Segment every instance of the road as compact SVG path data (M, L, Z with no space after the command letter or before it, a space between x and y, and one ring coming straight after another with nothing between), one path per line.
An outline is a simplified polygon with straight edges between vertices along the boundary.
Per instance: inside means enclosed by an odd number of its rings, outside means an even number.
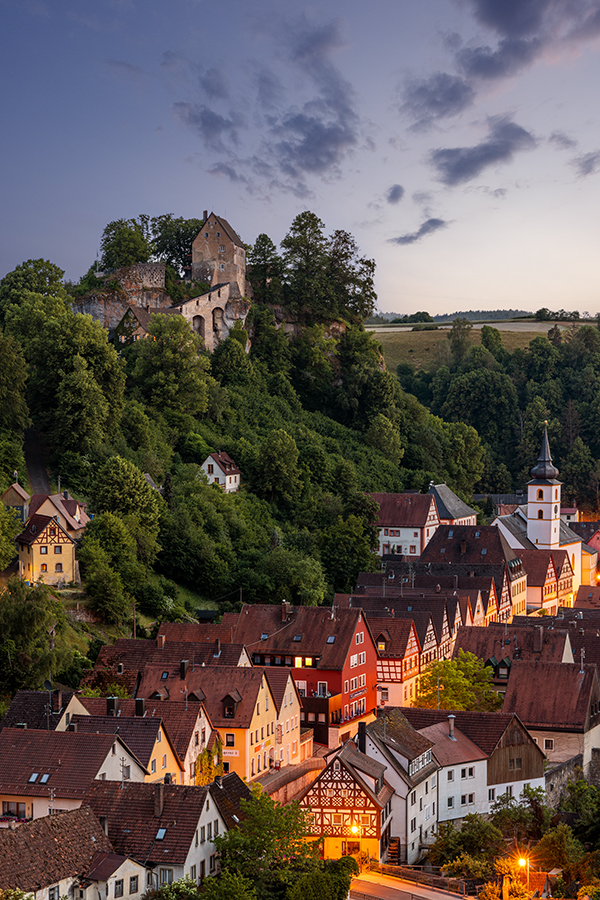
M44 465L39 438L34 429L28 428L25 434L25 457L28 476L33 494L49 494L51 491L48 473Z
M441 890L436 890L423 885L393 877L374 873L365 873L352 880L350 895L350 900L366 900L370 898L381 900L448 900L452 897L457 898L458 895Z

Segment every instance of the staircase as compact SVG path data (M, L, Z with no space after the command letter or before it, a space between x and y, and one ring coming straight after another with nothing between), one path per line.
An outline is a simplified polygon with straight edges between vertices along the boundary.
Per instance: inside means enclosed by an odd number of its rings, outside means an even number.
M400 865L401 862L400 857L400 842L399 838L391 838L390 842L387 849L387 857L386 861L388 865Z

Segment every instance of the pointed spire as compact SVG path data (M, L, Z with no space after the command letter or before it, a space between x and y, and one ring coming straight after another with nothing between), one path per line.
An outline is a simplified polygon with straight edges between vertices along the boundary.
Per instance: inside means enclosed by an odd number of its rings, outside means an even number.
M531 474L534 479L552 480L557 478L558 474L558 470L553 464L550 452L547 427L547 420L544 424L544 432L541 449L537 464L531 471Z

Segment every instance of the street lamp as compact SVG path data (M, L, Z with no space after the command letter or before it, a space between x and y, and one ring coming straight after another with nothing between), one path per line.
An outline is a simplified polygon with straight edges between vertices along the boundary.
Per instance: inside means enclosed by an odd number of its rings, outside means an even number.
M527 874L527 889L529 892L529 877L530 861L528 857L519 857L518 863L521 868L526 868Z

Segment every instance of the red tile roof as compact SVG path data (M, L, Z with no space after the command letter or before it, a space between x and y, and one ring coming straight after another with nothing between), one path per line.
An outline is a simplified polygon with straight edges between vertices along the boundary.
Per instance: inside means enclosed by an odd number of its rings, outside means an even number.
M425 527L431 513L435 514L435 522L439 520L434 496L427 494L391 493L370 493L369 496L379 504L379 516L376 524L380 527Z
M235 827L245 816L244 811L241 806L241 800L248 801L252 799L252 792L246 783L235 773L227 773L226 775L216 778L210 789L211 794L228 829Z
M113 850L110 842L92 809L85 807L41 818L21 825L14 830L7 828L0 829L0 884L3 889L20 889L28 893L35 892L68 878L87 875L101 853L109 853Z
M407 652L408 643L413 627L412 619L404 619L392 617L380 617L367 612L366 616L376 644L381 634L385 642L385 650L378 649L379 656L383 658L404 658ZM420 648L416 647L418 653Z
M553 730L582 732L588 729L590 722L590 703L600 700L600 690L596 665L585 664L582 672L580 664L514 660L502 710L516 713L527 727L549 728Z
M63 516L68 527L75 531L79 531L83 530L90 520L87 514L85 504L80 504L66 492L67 496L61 493L53 494L34 494L31 499L29 509L31 516L35 513L46 500L50 500L54 506L58 514ZM80 522L75 517L79 509Z
M228 475L240 474L240 470L236 464L225 451L218 451L215 453L210 453L205 462L209 459L212 459L216 465L220 467L222 471Z
M47 691L30 691L20 690L15 694L9 707L0 723L0 728L13 727L24 722L28 728L42 730L54 730L64 712L64 708L72 697L74 692L52 692L52 702L56 709L50 708L48 717L47 712L49 701L49 695ZM60 698L60 706L56 701Z
M49 796L49 790L53 788L55 799L68 798L81 800L90 783L94 780L111 749L115 739L114 735L32 730L5 728L0 733L0 792L7 795L36 796ZM28 781L34 772L39 774L35 782ZM45 773L50 776L46 783L41 783L41 778Z
M492 754L515 717L512 713L422 709L413 707L402 708L403 713L412 726L419 731L431 725L442 722L447 722L450 714L455 715L455 726L488 756Z
M567 648L568 635L566 630L550 629L529 620L528 626L505 625L498 623L492 623L486 628L475 626L463 626L459 628L454 649L454 656L457 656L460 650L472 653L480 659L486 661L494 657L499 661L506 658L513 659L516 651L518 657L522 659L540 659L560 663Z
M148 768L158 737L163 722L162 718L155 718L73 715L71 722L77 725L77 733L94 734L107 734L118 736L134 754L144 767ZM177 756L176 751L166 728L162 726L168 742Z
M453 740L449 736L449 730L448 723L439 722L420 729L420 734L434 742L433 752L441 766L446 766L479 760L487 758L487 754L460 730L455 725Z
M200 643L213 642L219 640L223 643L232 643L233 633L233 626L213 623L180 623L162 622L159 627L158 636L164 636L169 643L176 642L180 643L185 642Z
M522 561L527 574L527 582L528 586L542 587L548 582L556 580L556 573L553 560L553 554L551 550L537 549L531 550L520 550L519 555ZM561 552L566 555L566 550Z
M35 514L30 516L23 531L15 539L17 543L31 545L38 540L50 523L61 529L65 536L69 537L66 531L51 516L39 515Z
M22 499L25 503L30 500L30 496L24 488L17 482L13 482L0 498L0 501L5 502L5 498L11 489Z

